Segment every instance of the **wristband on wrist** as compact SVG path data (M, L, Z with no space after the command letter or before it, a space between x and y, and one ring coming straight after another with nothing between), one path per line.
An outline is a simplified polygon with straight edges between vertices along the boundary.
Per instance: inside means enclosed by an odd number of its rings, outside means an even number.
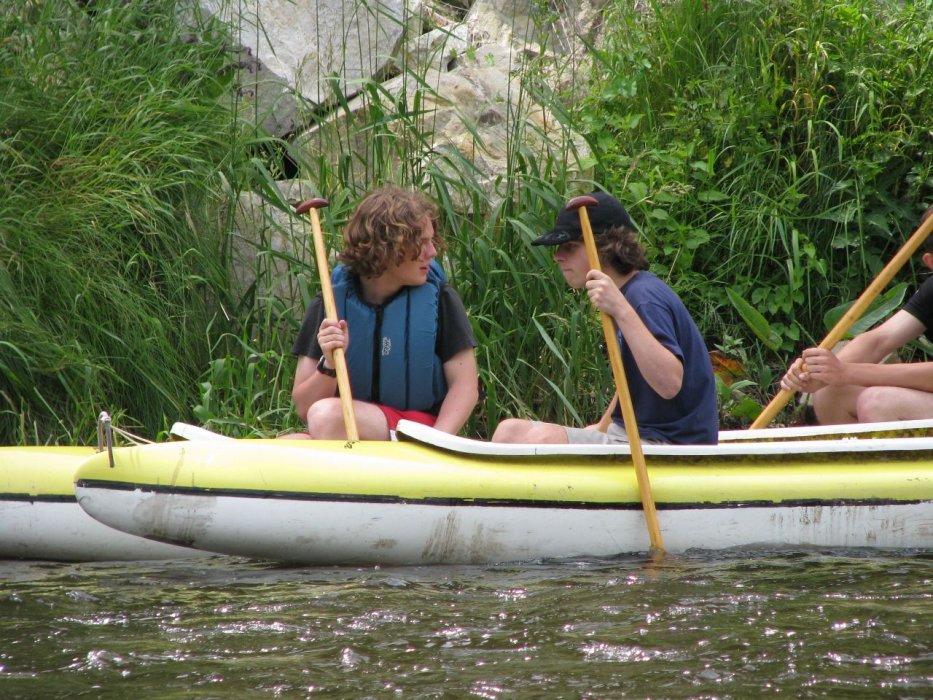
M325 366L325 355L322 355L317 363L316 367L318 372L327 376L331 377L336 378L337 375L336 370Z

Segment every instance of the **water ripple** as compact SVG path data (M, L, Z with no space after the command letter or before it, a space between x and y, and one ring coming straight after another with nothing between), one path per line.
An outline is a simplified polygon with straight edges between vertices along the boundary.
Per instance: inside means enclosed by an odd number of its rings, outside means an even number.
M855 553L783 553L758 554L752 558L694 553L659 565L640 558L533 563L527 566L354 568L292 568L225 558L146 564L64 564L0 562L0 682L4 699L47 697L247 697L555 697L578 698L641 697L757 697L760 693L796 696L924 697L933 685L929 616L933 575L929 553L887 558Z

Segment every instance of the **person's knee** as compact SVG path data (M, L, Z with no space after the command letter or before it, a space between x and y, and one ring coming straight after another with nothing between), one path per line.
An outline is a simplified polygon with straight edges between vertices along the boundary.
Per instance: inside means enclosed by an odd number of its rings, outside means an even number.
M859 422L880 422L898 419L898 392L890 387L877 386L879 387L869 387L860 393L856 403L856 415Z
M277 436L277 439L284 439L288 440L301 439L310 439L310 434L306 432L298 432L294 433L289 433Z
M500 442L504 443L517 442L524 442L526 434L532 424L528 420L510 418L504 420L497 426L491 439L492 442Z
M337 439L345 435L345 430L341 405L338 399L326 399L315 402L308 411L307 418L309 436L313 439Z
M818 423L824 425L851 423L858 420L856 408L859 395L854 392L855 387L842 387L830 386L822 389L812 395L812 407Z

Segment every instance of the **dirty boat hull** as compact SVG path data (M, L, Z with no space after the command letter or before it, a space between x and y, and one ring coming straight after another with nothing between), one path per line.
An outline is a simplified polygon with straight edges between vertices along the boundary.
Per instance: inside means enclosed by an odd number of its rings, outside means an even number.
M90 447L1 447L0 452L0 559L21 559L73 561L140 560L203 556L203 552L152 541L110 528L89 516L77 503L74 491L74 474L80 464L96 452Z
M107 494L110 514L102 516L115 527L125 527L141 535L213 552L281 562L325 565L352 564L400 565L516 562L575 557L606 557L649 550L642 511L623 504L611 509L524 507L485 504L452 506L370 502L305 501L277 498L274 503L233 498L152 494L144 508L161 510L160 525L129 523L112 514L116 509L131 513L140 507L139 493ZM666 552L685 552L689 550L874 547L884 549L926 548L921 540L906 536L930 519L929 506L917 504L863 506L858 504L804 506L669 510L662 504L658 509ZM269 508L276 510L270 523Z
M444 435L406 423L399 443L242 440L227 443L189 442L116 449L111 470L104 455L90 460L79 469L76 490L80 505L107 525L136 535L210 551L285 562L317 564L382 564L489 563L583 556L602 557L649 550L649 542L628 449L595 447L496 446ZM841 548L925 549L933 547L933 438L897 440L808 441L799 443L726 445L701 448L646 446L645 451L665 547L670 553L699 549L804 547Z

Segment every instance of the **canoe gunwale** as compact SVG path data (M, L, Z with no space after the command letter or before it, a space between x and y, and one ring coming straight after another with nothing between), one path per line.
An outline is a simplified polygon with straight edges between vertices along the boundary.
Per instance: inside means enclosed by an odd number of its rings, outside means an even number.
M749 441L726 442L715 445L668 445L646 444L642 448L646 457L740 459L750 456L768 456L786 457L793 454L812 455L824 454L833 459L843 454L860 453L930 451L933 456L933 436L927 437L873 438L868 439L796 440L759 442ZM630 457L631 453L628 445L554 445L506 444L492 443L448 434L418 423L402 420L398 426L397 434L400 442L410 441L452 454L472 457L515 458L576 456L585 457Z

